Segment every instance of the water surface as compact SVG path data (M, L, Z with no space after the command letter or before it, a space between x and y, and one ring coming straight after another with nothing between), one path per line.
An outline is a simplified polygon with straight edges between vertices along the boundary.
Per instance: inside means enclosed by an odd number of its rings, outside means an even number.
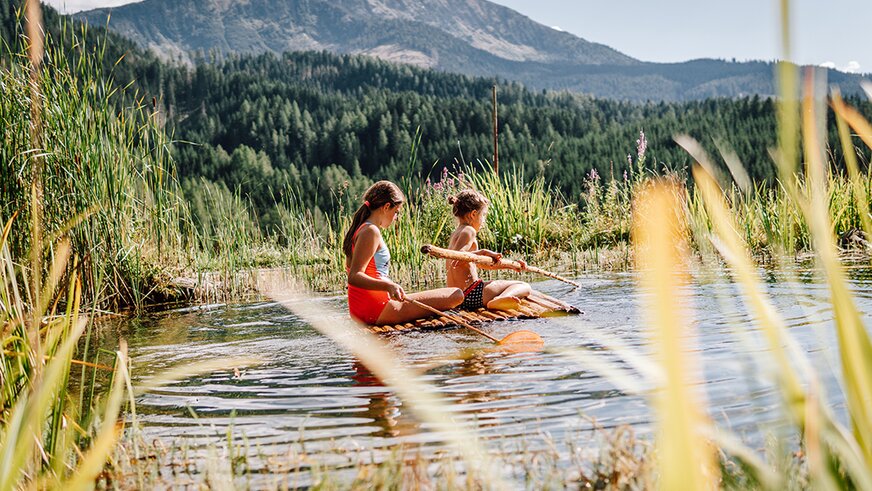
M347 461L347 455L400 443L416 444L430 453L443 447L436 435L414 418L398 397L379 383L357 360L273 301L240 305L212 305L160 313L129 321L120 332L128 339L135 377L144 377L170 367L218 357L260 357L262 364L235 372L232 368L205 376L195 376L137 399L138 418L148 439L195 450L226 446L229 427L232 440L251 456L249 467L258 472L272 473L271 462L304 452L336 465ZM544 447L563 449L567 441L583 439L595 425L607 429L628 423L641 435L650 434L650 412L644 397L625 393L599 374L555 351L511 354L495 351L487 340L462 329L395 334L383 338L408 367L418 370L451 404L452 417L492 448L508 453ZM706 279L686 288L688 323L696 328L697 338L688 340L701 357L704 395L718 424L739 433L752 448L763 447L766 434L784 434L783 418L766 363L764 341L751 323L734 284ZM554 280L534 284L537 289L584 309L583 316L489 323L485 329L499 338L519 328L539 332L548 347L582 349L632 371L614 346L647 357L644 326L639 311L640 299L632 273L581 277L578 291ZM800 351L807 353L827 390L833 409L844 418L844 404L838 385L838 353L826 286L804 273L797 281L773 272L767 291L785 320ZM868 275L861 271L855 274L851 284L867 325L872 306ZM318 298L327 317L346 318L344 297ZM633 380L644 388L651 382L633 370Z

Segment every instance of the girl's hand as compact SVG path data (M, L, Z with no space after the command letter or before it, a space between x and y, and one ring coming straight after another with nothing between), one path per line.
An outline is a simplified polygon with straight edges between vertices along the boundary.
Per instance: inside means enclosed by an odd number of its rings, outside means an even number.
M387 291L390 298L394 300L401 301L405 301L405 295L404 291L400 286L395 283L391 283L388 287Z
M502 258L502 254L492 251L483 249L476 252L476 254L492 258L494 264L498 263Z
M528 265L527 264L524 260L520 259L516 261L519 263L519 267L515 269L518 271L522 271L526 270Z

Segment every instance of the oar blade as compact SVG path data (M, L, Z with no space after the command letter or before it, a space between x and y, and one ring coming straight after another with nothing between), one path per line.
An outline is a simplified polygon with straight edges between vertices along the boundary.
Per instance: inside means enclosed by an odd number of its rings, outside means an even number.
M533 351L541 349L544 347L544 340L535 332L527 330L522 330L511 333L499 341L497 344L513 351Z

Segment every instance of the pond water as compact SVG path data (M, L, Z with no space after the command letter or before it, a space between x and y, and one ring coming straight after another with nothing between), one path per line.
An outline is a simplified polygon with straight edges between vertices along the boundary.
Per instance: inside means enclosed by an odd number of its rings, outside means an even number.
M160 441L166 446L184 446L191 452L227 445L229 428L233 442L250 455L248 466L256 474L273 472L270 462L301 451L330 465L348 463L347 453L384 448L403 441L434 452L444 446L436 436L414 418L399 398L384 387L354 358L274 301L240 305L215 305L165 312L127 321L119 332L128 340L135 378L143 378L168 368L217 357L259 357L263 363L235 372L232 368L205 376L195 376L138 398L137 415L147 441ZM452 418L473 429L487 446L508 453L539 447L563 448L566 441L588 435L595 424L606 429L629 423L641 435L650 434L651 415L644 396L626 394L596 372L554 351L512 354L494 351L486 339L459 329L395 334L383 338L408 367L424 370L424 379L451 403ZM722 279L687 287L689 320L698 329L695 345L701 359L705 393L713 419L737 433L753 448L763 448L766 435L784 431L777 396L768 376L763 339L750 322L735 286ZM619 343L639 354L647 354L640 301L633 274L582 276L578 290L553 280L534 284L535 288L583 309L581 316L491 323L484 328L499 338L519 328L539 332L548 347L587 349L628 369L621 356L605 348ZM826 287L806 273L795 281L774 273L766 288L802 351L808 354L828 393L833 409L844 419L844 404L838 384L838 352ZM871 281L863 270L853 275L852 286L867 326L872 310ZM326 316L346 317L344 297L319 298ZM640 375L635 380L645 388L647 381Z

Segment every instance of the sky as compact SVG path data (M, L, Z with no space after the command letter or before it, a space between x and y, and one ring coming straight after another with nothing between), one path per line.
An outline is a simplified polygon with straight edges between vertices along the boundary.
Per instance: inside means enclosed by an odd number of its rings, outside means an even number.
M635 58L646 61L673 62L699 58L713 58L745 60L769 60L782 59L779 0L491 0L515 10L542 24L570 32L587 40L607 45ZM791 4L792 60L802 64L824 64L845 71L872 72L872 53L868 34L872 16L872 0L792 0Z
M607 45L635 58L645 61L676 62L699 58L713 58L745 60L773 60L783 58L779 37L779 0L491 0L515 10L542 24L572 33L587 40ZM872 51L867 34L872 17L872 0L793 0L791 4L793 44L792 60L802 64L826 65L843 71L872 72ZM67 13L99 7L121 5L131 0L43 0Z

